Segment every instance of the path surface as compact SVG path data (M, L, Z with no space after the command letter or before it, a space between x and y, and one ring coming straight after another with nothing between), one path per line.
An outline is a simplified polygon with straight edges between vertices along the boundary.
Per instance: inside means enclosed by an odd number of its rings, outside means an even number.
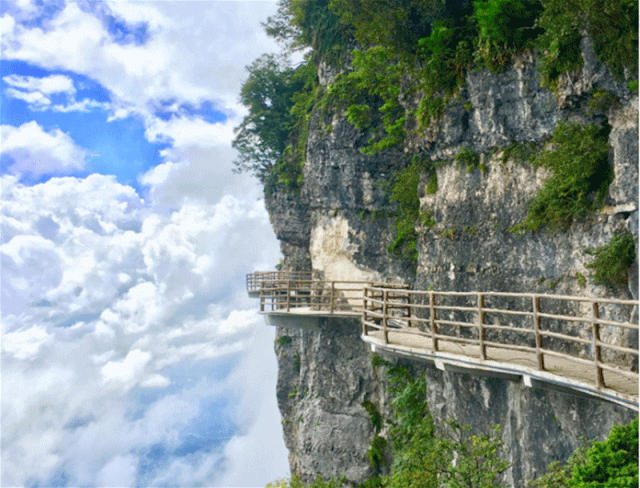
M545 371L537 371L537 360L535 352L516 351L486 346L486 360L481 360L478 346L461 344L441 339L438 340L438 352L433 352L432 338L391 329L388 332L389 343L385 343L382 330L371 331L365 336L361 336L364 341L373 345L378 349L401 354L408 357L426 360L434 360L438 359L471 371L475 369L498 373L511 373L518 376L527 375L543 381L552 381L561 386L617 403L638 410L638 380L633 380L621 374L607 370L603 371L606 388L596 389L593 368L579 363L568 358L545 355Z

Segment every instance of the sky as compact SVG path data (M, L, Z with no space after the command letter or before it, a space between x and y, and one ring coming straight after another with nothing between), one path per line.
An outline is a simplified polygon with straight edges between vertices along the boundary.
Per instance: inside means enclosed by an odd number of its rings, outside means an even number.
M273 268L281 256L264 207L262 188L252 176L232 173L234 129L246 113L238 98L248 65L261 54L279 50L259 25L278 8L274 2L173 1L0 0L0 118L0 215L2 360L1 365L1 487L260 486L290 474L275 397L276 363L273 347L274 330L266 325L245 290L245 273Z

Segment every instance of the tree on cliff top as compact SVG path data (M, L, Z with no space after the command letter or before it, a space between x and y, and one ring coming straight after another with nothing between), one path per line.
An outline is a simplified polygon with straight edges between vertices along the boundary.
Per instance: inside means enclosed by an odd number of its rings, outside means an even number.
M307 83L302 67L295 68L283 57L271 55L263 55L248 66L249 76L242 88L240 102L248 108L249 113L236 130L236 137L231 145L240 153L234 163L238 172L249 171L259 178L260 182L265 183L272 169L284 154L298 119L292 111L296 103L295 95L303 91Z

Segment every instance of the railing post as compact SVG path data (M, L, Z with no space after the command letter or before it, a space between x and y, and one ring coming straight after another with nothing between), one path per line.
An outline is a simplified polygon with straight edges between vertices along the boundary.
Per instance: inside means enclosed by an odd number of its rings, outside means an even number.
M541 318L538 314L540 311L540 297L536 295L533 295L533 319L534 331L536 347L536 354L538 366L538 369L542 371L545 370L544 362L544 358L542 350L542 338L540 334L540 330Z
M368 316L367 318L368 296L368 288L366 285L363 290L363 302L362 317L363 331L363 335L367 336L368 334L368 328L367 324Z
M264 283L261 283L260 286L260 311L263 312L265 311L265 290Z
M485 314L484 310L485 304L485 298L482 293L478 293L477 296L478 318L479 336L480 354L481 360L486 360L485 332L484 324L485 318Z
M383 292L383 332L384 343L388 345L388 338L387 311L387 307L388 291L385 289Z
M600 338L600 327L597 319L599 318L599 308L597 302L592 302L592 339L594 354L594 361L596 377L596 387L599 389L605 386L603 371L599 364L602 362L601 353L601 349L599 344Z
M291 280L287 280L287 286L286 305L286 311L289 312L290 312L290 306L291 286Z
M435 295L433 291L429 291L430 307L430 321L432 337L432 347L434 352L438 352L438 346L436 316L436 304Z
M330 302L330 313L333 314L334 312L334 301L335 287L335 283L333 280L331 283Z

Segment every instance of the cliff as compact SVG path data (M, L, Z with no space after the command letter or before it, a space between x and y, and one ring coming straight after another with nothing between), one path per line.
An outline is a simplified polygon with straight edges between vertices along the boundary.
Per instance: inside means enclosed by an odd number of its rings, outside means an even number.
M607 289L584 281L591 257L583 251L606 243L617 230L630 231L638 247L638 98L596 60L588 37L581 44L584 66L577 77L560 79L558 95L540 86L536 63L531 57L517 58L511 67L498 75L485 70L468 71L460 102L454 101L435 125L406 139L404 145L368 157L360 152L368 137L349 123L343 113L314 113L311 118L301 192L276 191L267 198L267 206L285 258L284 269L310 269L326 279L367 280L408 283L417 289L504 291L525 291L596 296L611 294ZM392 415L383 371L371 365L371 352L359 339L360 325L358 320L325 319L318 332L279 328L276 343L279 370L277 394L292 471L306 481L322 477L345 476L352 482L361 482L372 473L366 455L373 432L362 402L370 399L386 417ZM510 467L504 480L508 486L517 487L540 475L551 461L564 461L579 444L579 438L605 438L613 424L629 422L636 414L620 406L545 390L531 389L510 381L440 371L425 363L414 363L413 370L426 371L428 402L436 422L452 418L485 433L492 424L501 424ZM610 125L610 161L614 174L604 210L559 232L516 232L514 226L526 219L528 204L550 174L546 168L532 166L504 152L511 143L532 143L542 148L561 120ZM435 177L423 171L418 188L421 211L433 217L433 222L418 227L417 266L394 258L386 251L395 234L393 219L387 216L394 208L383 188L399 170L409 165L409 155L418 152L433 160L448 160L452 163L437 166ZM599 114L588 114L589 91L597 87L615 94L621 102ZM451 162L462 149L479 154L479 164L471 168ZM617 295L638 298L637 260L630 271L628 288ZM333 78L321 64L320 81L326 84ZM434 177L437 181L437 192L424 191ZM405 107L416 106L419 100L403 100ZM624 339L637 346L637 336Z

